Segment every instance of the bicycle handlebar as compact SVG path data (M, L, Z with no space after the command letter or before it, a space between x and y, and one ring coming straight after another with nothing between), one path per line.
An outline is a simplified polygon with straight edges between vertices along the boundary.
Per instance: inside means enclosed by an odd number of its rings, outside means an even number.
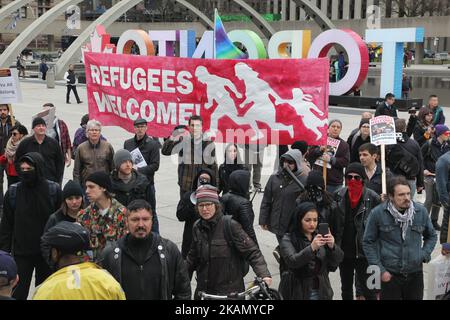
M253 294L259 291L259 290L264 291L262 292L268 296L269 296L269 294L267 290L267 284L260 277L256 277L254 281L254 285L246 290L242 292L238 293L233 293L226 295L219 295L209 294L205 292L201 291L199 292L199 296L203 299L228 300L226 299L242 299L249 295Z

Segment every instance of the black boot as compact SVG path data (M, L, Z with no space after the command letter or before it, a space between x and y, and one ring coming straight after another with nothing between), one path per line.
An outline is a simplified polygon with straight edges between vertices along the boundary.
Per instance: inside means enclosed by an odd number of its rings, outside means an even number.
M441 230L441 226L438 224L437 220L432 220L432 224L434 228L436 231L440 231Z

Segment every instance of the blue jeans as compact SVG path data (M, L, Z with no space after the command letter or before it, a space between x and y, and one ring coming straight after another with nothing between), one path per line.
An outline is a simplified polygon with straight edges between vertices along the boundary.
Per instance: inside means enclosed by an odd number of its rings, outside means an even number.
M152 209L153 215L153 219L152 232L158 233L159 235L159 223L156 211L156 203L155 188L154 184L149 184L148 188L147 189L147 200L149 203Z

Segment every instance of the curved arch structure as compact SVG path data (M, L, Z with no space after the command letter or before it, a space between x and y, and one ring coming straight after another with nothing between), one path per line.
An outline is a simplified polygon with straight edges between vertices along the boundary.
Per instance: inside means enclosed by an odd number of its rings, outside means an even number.
M26 46L59 16L64 13L67 7L71 5L76 5L84 0L64 0L56 5L28 26L23 32L18 35L15 39L6 49L0 56L0 67L8 67L11 62L15 59Z
M252 21L264 35L265 37L269 39L276 32L268 22L253 8L248 4L242 0L231 0L236 4L237 4L242 11L249 16Z
M8 4L0 9L0 21L2 21L14 12L21 8L21 7L25 6L33 0L16 0L14 1L13 1Z
M330 29L336 29L335 25L330 20L318 7L308 0L293 0L296 4L298 6L304 10L319 26L323 31Z
M90 35L98 24L102 25L106 28L113 23L123 14L143 0L123 0L118 3L108 10L86 28L69 47L63 54L55 65L56 78L61 79L69 64L70 64L80 51L83 44L88 40ZM189 10L196 14L200 21L207 29L209 28L213 29L214 25L212 21L198 9L185 0L173 0L183 6L184 6Z

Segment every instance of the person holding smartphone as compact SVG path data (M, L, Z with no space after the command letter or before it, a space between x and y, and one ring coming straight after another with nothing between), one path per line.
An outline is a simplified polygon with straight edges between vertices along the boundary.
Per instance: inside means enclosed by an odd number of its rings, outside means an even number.
M293 217L293 225L292 232L285 234L280 243L280 249L283 260L287 264L287 269L282 272L279 290L284 300L332 300L333 296L333 292L328 275L330 271L335 271L342 260L344 255L342 251L337 244L326 223L322 224L318 231L318 223L319 215L318 210L312 202L302 202L297 205Z
M369 290L366 283L369 275L367 272L368 263L363 251L362 242L366 224L373 208L380 204L380 196L374 191L364 186L367 180L366 172L362 164L358 163L351 163L346 170L345 175L345 180L346 186L338 192L338 212L342 215L337 219L336 226L336 232L335 236L344 253L344 258L339 267L340 271L342 300L353 300L354 296L353 289L353 284L355 281L356 293L357 300L374 300L376 296L374 291Z

